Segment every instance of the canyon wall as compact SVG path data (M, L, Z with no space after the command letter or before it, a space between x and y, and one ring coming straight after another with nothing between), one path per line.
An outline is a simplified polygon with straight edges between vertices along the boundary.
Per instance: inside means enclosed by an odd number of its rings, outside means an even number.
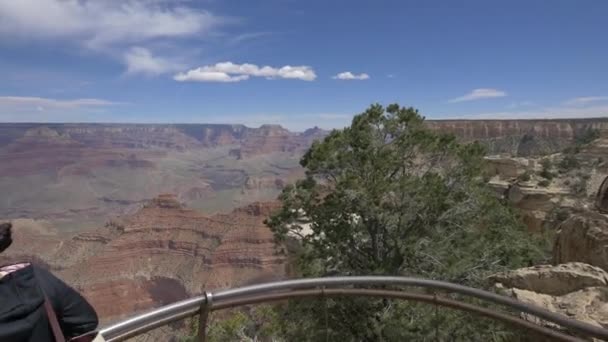
M42 136L55 142L61 140L92 148L164 148L182 150L197 148L234 145L233 156L244 158L259 154L275 152L299 152L304 150L316 139L322 138L329 132L315 127L300 133L290 131L278 125L263 125L257 128L252 128L241 125L215 124L47 124L24 123L13 124L0 124L0 148L11 144L24 137ZM586 119L501 120L429 120L425 123L433 130L453 134L465 141L480 141L487 145L491 153L508 153L512 155L525 156L558 152L592 130L603 132L608 131L608 118L590 118Z
M433 130L453 134L465 141L479 141L487 146L490 154L498 154L503 153L515 156L528 156L558 152L571 145L578 139L582 138L591 131L596 130L601 133L608 133L608 118L586 118L582 119L557 119L535 120L430 120L425 123Z
M258 282L285 278L284 256L277 252L272 234L262 221L277 207L277 203L255 203L226 214L206 216L184 207L175 196L166 194L149 201L133 214L112 220L104 227L71 235L61 234L47 227L37 227L33 221L15 221L15 242L0 258L2 264L22 260L30 260L49 268L67 282L78 289L90 300L104 322L106 322L202 293L206 289L226 288Z

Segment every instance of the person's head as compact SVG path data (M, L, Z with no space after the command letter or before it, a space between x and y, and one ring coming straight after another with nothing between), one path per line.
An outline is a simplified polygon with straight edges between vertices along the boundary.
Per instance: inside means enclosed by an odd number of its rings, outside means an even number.
M0 226L0 253L1 253L5 250L11 245L12 241L12 236L11 232L12 224L10 223L1 223Z

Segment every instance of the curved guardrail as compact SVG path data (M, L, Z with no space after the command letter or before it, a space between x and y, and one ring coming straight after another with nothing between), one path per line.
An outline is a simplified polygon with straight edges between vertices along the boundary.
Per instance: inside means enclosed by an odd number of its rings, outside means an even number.
M200 315L200 327L205 327L207 316L210 311L246 304L300 297L325 295L330 296L372 296L420 301L472 312L519 326L563 341L582 341L554 330L539 326L515 317L472 305L443 298L437 295L429 296L398 291L365 289L360 287L383 286L395 286L418 287L469 296L502 305L556 324L586 336L608 340L608 329L599 327L575 320L539 307L518 301L512 298L481 290L447 282L405 277L379 276L354 276L350 277L336 277L301 279L275 282L213 292L208 292L204 295L162 307L104 328L100 332L108 342L123 341L161 326L186 318ZM201 342L205 340L205 329L199 329ZM335 289L341 287L350 287L346 289Z

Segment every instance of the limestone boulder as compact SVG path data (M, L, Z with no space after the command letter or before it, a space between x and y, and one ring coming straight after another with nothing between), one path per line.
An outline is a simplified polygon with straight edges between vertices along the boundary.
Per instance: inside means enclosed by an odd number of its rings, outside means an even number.
M574 262L555 266L551 265L541 265L509 271L491 276L490 279L493 283L500 283L503 287L520 289L553 296L560 296L591 287L600 287L608 285L608 273L601 269L584 263Z
M517 208L528 210L541 210L547 212L554 208L560 197L568 193L560 189L529 188L517 185L514 185L509 188L507 196L510 202Z
M582 262L608 270L608 218L604 215L592 212L586 212L571 217L562 223L558 229L553 250L553 259L555 264L571 262Z
M497 175L501 179L506 180L515 178L523 174L526 170L528 160L521 158L517 158L494 156L489 156L485 158L486 162L486 170L491 176Z
M543 265L519 269L494 275L490 278L498 292L515 298L523 302L534 305L565 316L600 327L608 328L608 273L601 269L584 263L573 262L559 265ZM523 319L552 328L564 329L552 323L527 314L522 314ZM533 336L532 341L546 341L539 337Z
M520 301L538 306L553 312L560 313L571 318L597 326L607 328L608 326L608 287L590 287L560 296L554 296L521 289L510 289L511 295ZM547 326L551 326L555 328L560 328L553 324L528 315L523 315L526 320Z

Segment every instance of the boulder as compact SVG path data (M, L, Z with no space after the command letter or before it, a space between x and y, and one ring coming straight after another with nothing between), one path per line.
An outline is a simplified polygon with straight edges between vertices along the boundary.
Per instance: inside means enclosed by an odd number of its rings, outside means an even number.
M543 211L531 210L525 210L521 209L521 215L523 223L528 227L528 232L538 233L542 232L545 225L547 221L547 216L548 216L547 212Z
M491 156L484 158L486 162L486 170L491 176L498 175L500 179L506 180L515 178L519 176L525 172L525 167L528 166L523 163L521 158L515 158L495 156Z
M509 188L507 196L511 203L518 208L529 210L541 210L547 212L554 208L558 199L561 195L568 194L560 189L546 189L525 187L518 185L514 185Z
M600 327L608 328L608 273L597 267L582 263L576 262L558 265L543 265L519 269L490 276L490 280L495 283L495 288L500 292L515 298L523 302L541 307L550 311L562 314L571 318ZM552 328L563 329L562 327L527 314L522 314L523 319ZM529 340L534 341L545 340L535 335Z
M560 296L553 296L526 290L516 289L511 289L512 296L520 301L538 306L553 312L561 313L571 318L597 326L606 328L608 325L608 287L590 287ZM529 315L524 315L523 319L539 324L560 329L557 325L550 323Z
M553 250L553 259L555 264L577 261L582 262L608 270L608 218L604 215L592 212L584 212L584 213L573 216L566 220L559 226Z
M604 286L608 286L608 273L601 269L587 264L576 262L557 265L541 265L509 271L491 276L490 280L495 283L499 283L506 288L515 288L555 296L560 296L586 288L591 287Z

